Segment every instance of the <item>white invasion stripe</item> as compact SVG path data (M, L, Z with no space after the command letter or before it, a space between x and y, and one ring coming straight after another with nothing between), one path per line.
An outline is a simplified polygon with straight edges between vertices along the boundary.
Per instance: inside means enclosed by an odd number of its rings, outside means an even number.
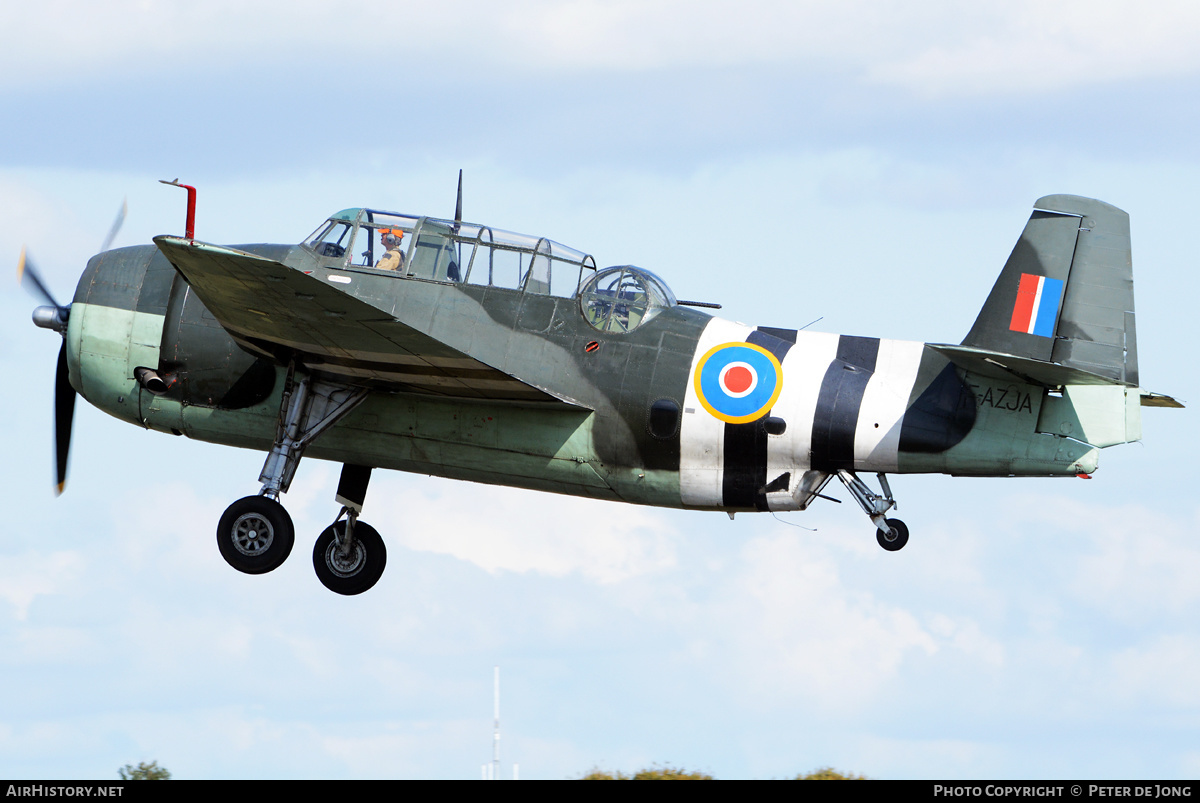
M924 343L884 339L880 341L875 371L865 388L856 429L854 445L854 465L856 469L880 472L893 472L897 470L898 451L902 421L916 377L924 347Z
M793 471L792 483L799 482L799 475L811 465L811 446L813 422L822 383L831 362L836 358L839 335L827 333L798 332L796 343L788 352L782 365L784 377L783 388L771 414L783 419L787 425L784 435L768 439L768 481L785 471Z
M1038 316L1042 295L1045 280L1045 276L1037 276L1037 287L1030 317L1026 333L1033 334Z
M687 507L706 508L720 507L722 500L724 422L710 414L700 402L694 386L694 377L699 359L713 347L728 342L744 342L754 327L715 317L710 320L701 334L691 364L686 387L680 434L680 487L682 504Z
M831 362L836 358L839 336L835 334L812 332L798 332L796 343L788 352L782 364L784 378L782 390L771 414L786 421L786 430L782 436L768 436L767 461L767 482L772 481L785 472L791 472L790 489L795 488L804 472L811 466L811 446L813 422L822 382ZM769 494L767 500L770 509L793 509L790 495L786 499Z

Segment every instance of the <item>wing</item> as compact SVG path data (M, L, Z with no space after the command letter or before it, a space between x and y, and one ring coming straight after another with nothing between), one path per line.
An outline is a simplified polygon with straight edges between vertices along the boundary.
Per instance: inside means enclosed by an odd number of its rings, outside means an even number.
M163 235L153 240L212 314L243 348L281 360L298 353L309 368L332 374L348 382L462 398L554 403L580 407L576 401L530 384L486 364L396 320L391 314L297 269L257 254Z

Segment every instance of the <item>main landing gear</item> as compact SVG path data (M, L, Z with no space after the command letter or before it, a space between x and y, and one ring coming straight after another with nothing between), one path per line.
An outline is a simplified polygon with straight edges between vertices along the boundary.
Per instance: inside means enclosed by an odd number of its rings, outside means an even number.
M249 496L236 501L226 509L218 525L218 547L223 558L234 568L247 574L260 574L272 571L284 562L294 546L294 528L290 516L276 500L262 496Z
M899 519L886 518L884 514L890 509L897 507L885 474L881 473L877 474L883 494L875 494L854 472L842 469L837 471L837 477L844 484L855 500L877 527L877 541L882 548L889 551L898 551L908 543L909 535L907 526Z
M351 524L349 520L344 521L340 520L324 530L318 538L313 551L314 569L321 583L334 592L345 595L357 595L371 588L381 576L386 565L386 550L381 537L373 527L361 521ZM353 538L348 534L352 528Z
M234 569L249 574L262 574L273 570L284 562L292 550L295 538L292 520L277 498L288 490L304 449L327 429L360 404L368 394L368 390L319 380L307 375L296 376L294 368L289 373L280 411L280 426L259 478L263 485L258 495L237 500L225 510L216 529L220 554ZM343 506L336 519L317 539L312 559L318 579L329 589L344 596L367 592L380 578L386 565L386 548L376 529L359 520L371 473L371 467L344 464L335 500Z
M329 590L347 596L360 594L370 589L380 578L386 566L386 550L383 540L374 528L358 520L372 469L367 467L344 465L336 499L344 505L334 523L325 529L317 539L313 552L313 565L318 578Z

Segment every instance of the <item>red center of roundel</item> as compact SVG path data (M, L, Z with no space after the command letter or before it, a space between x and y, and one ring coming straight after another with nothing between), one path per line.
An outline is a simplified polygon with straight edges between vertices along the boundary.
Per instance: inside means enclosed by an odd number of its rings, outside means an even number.
M741 393L749 389L753 381L753 376L751 372L748 368L739 365L731 367L725 374L724 379L724 383L727 390L732 393Z

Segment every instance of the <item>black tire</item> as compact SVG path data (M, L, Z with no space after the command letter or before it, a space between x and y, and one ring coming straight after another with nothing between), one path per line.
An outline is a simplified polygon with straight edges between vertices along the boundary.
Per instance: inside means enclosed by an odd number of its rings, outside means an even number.
M906 545L909 539L909 532L907 526L900 519L886 519L886 523L890 529L889 533L885 533L877 528L877 541L882 548L888 551L898 551Z
M294 526L287 511L276 501L263 496L248 496L230 505L221 517L217 530L217 542L221 554L228 564L239 571L249 574L262 574L272 571L282 564L290 554L294 543Z
M342 557L335 536L341 538L345 534L347 522L343 519L325 529L317 539L313 554L314 568L318 578L325 587L336 593L349 596L363 593L373 587L381 577L386 565L386 550L383 540L375 529L362 521L356 522L354 530L354 547L349 558Z

